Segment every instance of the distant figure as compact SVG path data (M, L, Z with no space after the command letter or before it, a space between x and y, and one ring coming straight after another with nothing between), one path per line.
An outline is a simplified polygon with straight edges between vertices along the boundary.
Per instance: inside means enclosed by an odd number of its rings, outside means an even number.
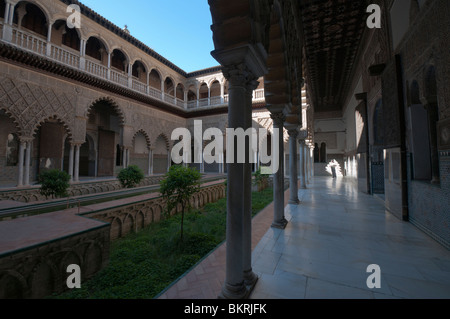
M331 166L332 173L332 177L333 179L337 177L336 172L336 168L333 164L333 166Z
M332 177L333 179L337 178L336 167L339 165L337 161L335 160L332 161L330 167L331 165Z

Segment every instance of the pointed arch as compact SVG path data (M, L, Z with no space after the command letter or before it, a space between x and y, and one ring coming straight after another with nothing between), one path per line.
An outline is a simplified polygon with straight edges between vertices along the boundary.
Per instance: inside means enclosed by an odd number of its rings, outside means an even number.
M150 148L152 144L151 145L151 140L149 136L145 130L141 129L137 131L136 131L134 135L133 136L133 146L135 141L135 140L138 135L141 134L143 135L146 141L148 149L149 148Z
M17 130L17 134L20 135L22 135L22 131L23 131L20 125L15 116L11 111L4 107L3 108L0 104L0 115L2 115L2 113L12 121Z
M109 97L101 97L92 102L87 109L85 113L85 118L88 119L91 113L94 106L99 103L105 103L110 105L118 115L120 122L120 126L124 126L126 122L126 118L124 113L122 109L116 102L116 101Z
M170 151L170 147L171 143L170 140L165 133L160 133L162 134L159 134L155 140L156 141L152 144L150 145L156 145L157 141L160 139L164 140L168 153Z
M58 115L53 115L43 119L37 123L35 125L32 131L33 132L33 136L35 136L40 128L47 122L52 122L56 121L57 123L62 125L65 130L67 134L67 138L71 139L70 140L74 137L70 128L66 123L66 122L58 117Z

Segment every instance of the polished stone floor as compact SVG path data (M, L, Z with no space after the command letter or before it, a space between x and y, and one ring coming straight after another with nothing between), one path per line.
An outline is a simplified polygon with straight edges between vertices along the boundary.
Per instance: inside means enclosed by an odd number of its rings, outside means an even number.
M298 191L302 202L299 206L288 205L286 209L286 218L290 221L285 230L269 229L253 251L253 260L254 270L260 278L251 296L254 299L358 299L389 298L431 298L435 299L450 298L450 251L445 248L411 224L401 221L385 210L381 199L357 191L353 183L343 178L333 179L316 177L307 190ZM381 272L381 288L370 289L367 285L367 278L372 274L367 272L367 267L373 264L379 265Z

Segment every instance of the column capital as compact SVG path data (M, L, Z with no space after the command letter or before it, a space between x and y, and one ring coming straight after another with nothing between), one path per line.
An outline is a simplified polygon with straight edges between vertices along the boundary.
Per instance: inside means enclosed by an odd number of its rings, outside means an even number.
M249 78L248 82L247 83L247 90L251 92L257 89L259 85L259 82L257 81L257 77L252 77L254 78Z
M19 137L20 144L21 143L28 143L33 141L35 139L32 137L23 136Z
M280 127L280 128L283 127L286 119L286 117L283 112L280 112L276 113L271 113L271 115L270 116L273 121L275 126Z
M299 133L297 129L291 129L289 130L288 131L289 137L296 139L299 135Z
M248 69L244 64L240 64L238 65L232 65L224 67L222 73L223 71L224 76L229 82L230 86L233 86L246 87L248 83L253 77L251 73Z
M87 142L85 141L71 141L69 144L72 146L76 147L80 147Z

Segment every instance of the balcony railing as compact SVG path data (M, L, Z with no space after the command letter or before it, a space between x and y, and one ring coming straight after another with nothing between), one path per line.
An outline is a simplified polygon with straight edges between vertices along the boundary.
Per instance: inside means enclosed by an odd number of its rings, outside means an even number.
M7 25L6 26L0 18L0 41L6 42L22 49L58 62L65 65L85 72L96 77L109 81L154 98L183 109L191 110L199 108L223 106L228 104L228 95L218 96L190 101L185 101L167 94L163 94L161 90L155 88L150 86L136 78L118 70L107 67L95 61L89 57L82 57L79 52L61 47L48 42L38 35ZM253 96L253 101L264 101L264 89L254 91ZM4 36L8 31L4 28L8 26L10 31L9 36Z

